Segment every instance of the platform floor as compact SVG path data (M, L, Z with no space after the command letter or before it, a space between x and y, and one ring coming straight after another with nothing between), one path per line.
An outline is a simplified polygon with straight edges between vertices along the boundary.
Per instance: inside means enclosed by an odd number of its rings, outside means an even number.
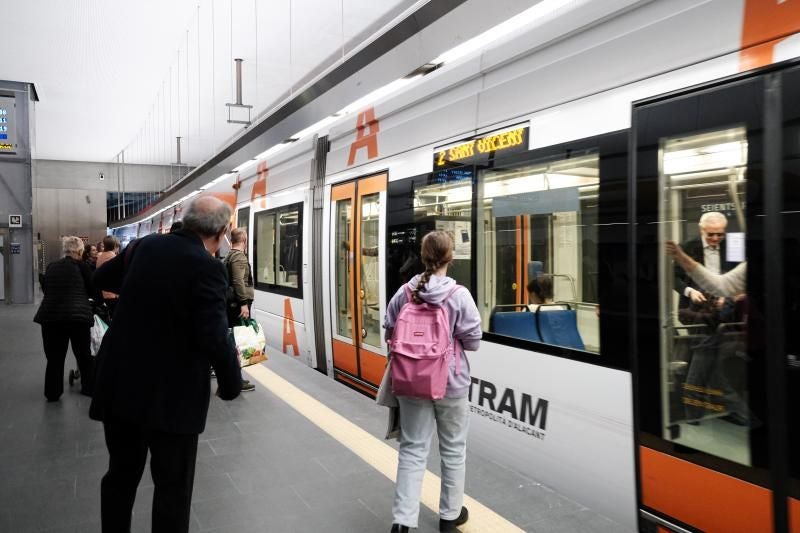
M396 442L381 439L385 426L385 410L368 398L280 354L249 374L258 388L229 403L213 397L206 430L200 437L192 510L192 531L224 533L327 531L356 533L390 531ZM0 303L0 488L0 532L99 532L99 483L108 463L101 424L87 418L89 399L67 386L60 403L46 404L43 394L44 360L39 326L32 322L35 306L7 306ZM473 453L468 453L466 493L475 501L470 509L472 518L461 531L601 532L620 533L625 528L535 482ZM153 487L148 467L140 485L133 517L133 532L149 531ZM438 518L433 509L422 505L418 532L437 532ZM438 494L436 478L429 476L428 504L434 509ZM429 464L430 476L438 475L438 457L432 453ZM70 353L66 368L76 366Z

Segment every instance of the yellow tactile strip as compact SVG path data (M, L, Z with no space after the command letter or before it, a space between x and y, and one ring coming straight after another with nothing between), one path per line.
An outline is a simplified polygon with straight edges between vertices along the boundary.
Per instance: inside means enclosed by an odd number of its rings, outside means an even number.
M263 365L255 365L245 369L253 378L297 411L392 481L395 482L398 454L395 449L370 434L299 389ZM460 528L464 533L475 532L519 532L524 531L487 507L465 494L464 503L470 510L470 520ZM438 514L440 478L427 470L423 482L421 503Z

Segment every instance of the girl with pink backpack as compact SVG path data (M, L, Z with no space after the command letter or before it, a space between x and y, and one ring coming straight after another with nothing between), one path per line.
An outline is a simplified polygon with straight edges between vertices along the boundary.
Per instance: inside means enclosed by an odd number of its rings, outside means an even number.
M395 388L400 410L400 436L399 459L393 509L392 532L402 533L417 527L422 483L434 428L438 432L441 462L440 531L453 531L468 520L468 510L463 506L466 448L469 419L468 391L470 384L469 363L463 350L476 351L482 335L480 314L468 290L446 275L448 266L453 259L454 244L450 235L443 231L433 231L423 238L420 257L427 270L399 289L389 303L384 327L391 354L396 346L397 360L406 353L424 359L426 354L415 354L412 338L397 338L418 336L427 342L434 341L430 349L435 359L443 350L436 332L430 333L424 314L436 317L439 323L444 316L447 329L446 384L443 395L429 393L433 388L427 386ZM418 367L407 363L404 378L409 384L414 378L406 373ZM416 321L421 325L417 333L407 324ZM420 375L418 380L425 382L431 378L427 375Z

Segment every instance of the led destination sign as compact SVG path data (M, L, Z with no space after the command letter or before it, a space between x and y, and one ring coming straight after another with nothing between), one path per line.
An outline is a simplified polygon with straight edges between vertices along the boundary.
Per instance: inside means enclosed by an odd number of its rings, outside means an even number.
M525 126L496 133L467 141L448 147L435 150L435 168L447 166L453 163L464 164L475 163L488 160L493 155L514 153L526 151L528 146L529 127Z

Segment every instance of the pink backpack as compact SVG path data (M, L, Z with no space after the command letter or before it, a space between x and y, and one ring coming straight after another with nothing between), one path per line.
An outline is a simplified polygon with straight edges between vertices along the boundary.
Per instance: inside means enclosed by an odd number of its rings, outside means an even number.
M414 303L410 289L404 285L407 300L397 317L390 343L392 390L395 395L435 400L444 398L448 379L449 359L456 356L456 371L460 372L460 355L456 349L452 337L447 309L442 305L460 286L456 285L439 305L425 302L418 304Z

